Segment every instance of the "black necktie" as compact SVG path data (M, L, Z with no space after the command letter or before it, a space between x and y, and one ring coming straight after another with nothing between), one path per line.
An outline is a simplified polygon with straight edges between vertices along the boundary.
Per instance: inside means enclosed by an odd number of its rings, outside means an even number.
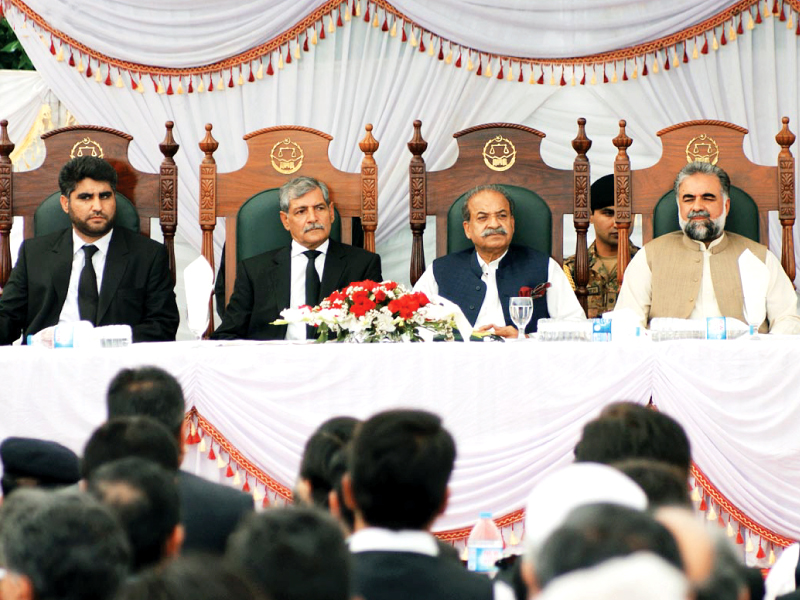
M306 270L305 283L306 294L305 299L306 304L312 307L317 305L319 301L320 289L320 281L318 273L315 266L315 260L321 253L316 250L308 250L302 253L308 258ZM306 339L315 339L316 335L316 328L311 325L307 326Z
M78 303L80 318L96 325L98 302L98 288L96 275L92 261L92 257L98 249L95 245L84 245L83 249L85 256L85 263L80 275L78 290Z

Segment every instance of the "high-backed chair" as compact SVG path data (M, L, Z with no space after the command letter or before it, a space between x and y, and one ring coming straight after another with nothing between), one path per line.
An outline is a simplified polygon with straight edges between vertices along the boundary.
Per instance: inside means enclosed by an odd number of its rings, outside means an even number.
M795 164L790 148L796 137L788 128L789 119L784 116L782 129L775 138L780 148L777 167L761 166L750 161L743 152L743 144L747 129L725 122L705 120L680 123L657 132L662 141L662 155L656 166L632 171L627 149L632 143L625 130L626 121L620 120L620 134L613 141L618 150L615 162L615 214L619 235L618 276L621 280L630 258L628 247L632 215L642 214L643 243L660 235L679 229L677 205L673 188L675 178L682 167L696 160L714 163L727 172L731 180L731 206L725 229L768 245L768 212L777 211L782 228L781 264L792 281L795 275L793 228L795 220Z
M214 153L220 144L211 136L212 124L206 124L206 136L199 145L205 155L200 168L200 223L202 231L202 254L214 267L213 234L218 216L226 218L225 281L225 303L229 300L233 289L237 261L290 243L291 238L280 222L278 193L281 186L295 177L306 175L323 181L327 186L337 214L330 236L345 243L352 243L354 235L354 220L360 219L364 248L375 252L374 232L377 226L377 167L373 156L379 145L372 135L372 124L366 124L366 134L359 146L364 154L360 173L349 173L336 169L330 162L328 152L331 136L313 129L299 126L285 126L262 129L243 136L248 146L248 160L242 168L234 172L218 174ZM208 330L213 331L213 318Z
M128 134L109 128L89 125L69 126L42 134L46 152L43 164L34 170L15 173L12 167L10 155L14 147L7 134L7 120L0 122L0 287L5 286L11 271L10 236L13 216L23 217L23 234L25 238L42 235L72 226L69 219L60 206L58 180L60 169L72 158L88 154L106 159L118 173L117 194L117 225L139 231L144 235L150 236L151 218L158 218L168 253L173 283L175 279L174 235L177 225L177 168L173 159L179 147L172 135L173 121L166 122L166 137L159 147L164 157L158 174L145 173L133 168L128 159L128 147L133 138Z
M427 215L436 216L436 257L472 246L463 231L461 209L467 192L476 186L491 184L502 185L515 202L515 229L513 242L530 246L551 256L561 264L563 257L563 216L572 213L577 235L576 260L576 294L586 312L586 286L589 276L586 234L589 222L590 169L586 155L592 143L585 135L585 119L578 120L578 135L572 143L577 155L572 170L555 169L545 164L540 155L540 146L545 134L529 127L514 124L494 123L477 126L455 133L459 153L456 163L445 170L428 172L422 155L428 146L421 134L421 121L414 121L414 135L408 146L412 154L410 166L410 224L412 232L411 283L415 283L425 270L423 240Z

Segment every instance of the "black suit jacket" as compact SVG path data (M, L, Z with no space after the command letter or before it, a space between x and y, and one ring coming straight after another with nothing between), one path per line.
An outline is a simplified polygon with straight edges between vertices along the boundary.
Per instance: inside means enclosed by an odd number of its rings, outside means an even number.
M197 551L221 554L225 551L225 546L228 538L243 517L254 510L254 502L252 496L232 488L212 482L190 473L179 471L178 482L181 506L181 520L185 529L185 538L182 549L183 552Z
M269 324L280 318L280 312L290 306L291 284L291 252L290 245L243 260L239 263L233 292L221 324L212 335L212 339L247 339L260 340L283 339L286 334L287 326ZM380 259L378 255L359 248L339 243L331 239L325 259L320 291L322 298L354 282L369 279L378 282L382 281Z
M133 341L174 341L180 318L177 308L166 248L161 244L122 227L116 227L113 231L106 258L98 304L97 325L127 324L132 327ZM25 337L57 323L65 300L69 284L73 257L72 228L51 234L25 240L20 249L18 259L0 298L0 345L13 343L22 332Z

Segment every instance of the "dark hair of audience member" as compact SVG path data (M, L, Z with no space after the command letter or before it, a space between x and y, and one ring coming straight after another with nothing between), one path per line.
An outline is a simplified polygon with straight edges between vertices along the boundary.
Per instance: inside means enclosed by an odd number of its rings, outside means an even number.
M212 555L195 554L179 557L163 566L157 566L146 569L123 585L114 600L268 600L244 574Z
M332 486L332 492L336 497L336 514L331 507L332 514L341 522L347 533L353 533L355 522L355 512L345 503L342 481L348 470L348 459L350 452L351 441L342 447L334 452L330 459L328 467L328 480Z
M426 529L445 506L448 482L455 462L456 448L452 436L442 425L440 417L429 412L417 410L392 410L377 414L362 424L354 437L349 466L353 494L358 510L368 525L396 530L407 529Z
M689 440L682 426L672 418L660 412L629 402L621 402L608 405L595 420L588 422L584 427L581 439L575 447L575 462L595 462L608 464L632 458L647 458L661 461L679 467L688 478L691 462L691 456Z
M107 406L108 418L127 416L148 416L165 425L176 437L180 435L185 413L185 402L183 392L177 379L166 371L158 367L149 366L135 369L122 369L112 380L107 391Z
M139 571L145 567L156 564L167 557L168 546L172 541L180 522L180 503L175 471L168 471L154 462L137 457L128 457L105 464L94 470L88 480L88 491L115 513L126 531L133 550L133 571Z
M602 503L581 506L571 512L562 526L557 529L547 538L533 562L538 588L542 589L554 579L569 572L594 566L612 558L626 556L639 551L651 551L679 569L683 569L680 553L676 542L668 530L654 519L650 514L619 505Z
M105 600L111 597L128 574L131 552L129 543L121 526L109 510L88 494L67 492L52 492L34 489L21 489L10 495L0 510L0 555L8 577L14 574L25 577L30 582L35 600Z
M179 453L176 439L162 424L149 417L121 417L111 419L97 428L86 443L81 464L81 474L84 479L88 479L94 470L105 464L123 458L134 456L155 462L169 471L176 472L179 467Z
M292 506L284 508L271 508L261 513L249 515L229 538L225 558L228 563L241 570L258 585L262 593L273 600L348 600L350 588L349 553L339 526L329 515L317 509Z
M316 506L325 509L329 509L329 493L333 488L333 482L330 478L329 463L334 454L346 444L352 437L355 429L361 421L352 417L343 416L331 418L320 425L306 442L303 454L299 473L299 477L309 483L312 502Z
M693 505L688 493L686 476L679 468L664 462L648 459L631 459L613 463L612 466L628 476L640 486L647 496L649 509L653 509L663 506L678 506L691 509Z

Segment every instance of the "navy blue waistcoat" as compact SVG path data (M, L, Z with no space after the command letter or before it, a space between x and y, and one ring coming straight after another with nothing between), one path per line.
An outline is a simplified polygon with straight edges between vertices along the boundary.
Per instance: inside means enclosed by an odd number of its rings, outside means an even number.
M440 295L457 304L473 326L476 321L486 293L486 284L481 278L482 272L478 263L477 254L473 248L444 256L435 260L432 266ZM532 288L548 281L549 256L525 246L511 245L507 253L501 261L496 273L497 287L506 325L513 325L509 313L509 299L519 295L520 288L526 286ZM550 317L547 308L546 297L534 300L534 314L526 329L527 333L537 331L537 319Z

